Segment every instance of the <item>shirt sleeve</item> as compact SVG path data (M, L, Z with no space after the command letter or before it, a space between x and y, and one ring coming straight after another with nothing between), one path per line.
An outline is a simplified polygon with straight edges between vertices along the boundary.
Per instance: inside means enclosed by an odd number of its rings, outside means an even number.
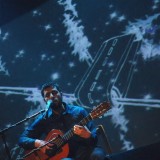
M96 145L98 140L97 135L95 124L94 125L93 121L89 121L86 126L87 126L87 127L91 133L91 136L89 138L85 139L84 138L84 142L88 145L92 145L95 146ZM84 109L83 108L82 113L84 117L88 116L88 112Z
M44 118L43 120L42 116L40 116L30 125L32 126L30 126L20 135L19 142L19 146L20 146L25 149L33 149L35 148L34 144L36 139L40 138L43 132L43 128Z

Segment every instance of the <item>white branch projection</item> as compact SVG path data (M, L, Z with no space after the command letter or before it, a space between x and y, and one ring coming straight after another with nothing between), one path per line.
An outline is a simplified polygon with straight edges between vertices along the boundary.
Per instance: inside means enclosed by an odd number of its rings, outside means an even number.
M73 55L79 55L79 60L83 62L85 59L90 67L91 63L92 65L93 60L88 50L91 45L91 42L89 42L87 37L83 34L84 26L80 25L81 21L82 20L76 20L76 17L78 17L78 13L76 11L75 7L76 5L71 3L73 2L70 0L64 0L62 3L62 0L59 0L58 2L59 4L64 6L65 11L71 11L72 14L68 13L64 13L64 19L63 23L66 28L67 28L66 35L69 35L69 41L68 41L71 47L75 48L74 49L72 52Z
M41 93L39 89L38 88L34 88L20 87L13 87L1 86L0 89L0 93L2 93L8 95L19 95L28 96L24 99L28 102L33 102L35 104L39 103L41 106L41 108L45 108L45 103L41 95ZM63 97L64 101L65 101L70 104L74 104L72 103L76 102L76 99L74 95L74 94L63 93Z
M2 62L2 56L0 56L0 73L2 73L7 76L9 76L9 73L5 66L6 63Z
M159 26L155 24L154 25L152 24L153 20L156 20L160 15L160 14L155 14L155 15L148 17L147 16L145 20L139 19L137 19L136 22L129 22L128 26L126 26L126 30L122 33L129 34L135 34L136 36L135 42L136 41L143 41L141 46L140 50L145 61L156 56L160 56L160 46L159 44L155 44L151 38L149 39L146 37L145 36L146 34L150 34L152 38L153 36L159 28Z
M3 41L7 40L7 39L9 35L8 31L7 33L6 31L3 35L1 28L0 31L0 40Z

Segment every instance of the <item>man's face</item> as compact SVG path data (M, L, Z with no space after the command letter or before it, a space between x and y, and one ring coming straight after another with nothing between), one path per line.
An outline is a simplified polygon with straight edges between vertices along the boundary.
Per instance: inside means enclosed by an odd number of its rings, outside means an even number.
M47 87L44 91L44 99L46 102L46 104L48 100L52 100L53 106L50 106L54 108L52 109L57 109L58 106L61 106L62 102L62 98L61 93L57 90L56 86L54 89L51 85L50 87Z

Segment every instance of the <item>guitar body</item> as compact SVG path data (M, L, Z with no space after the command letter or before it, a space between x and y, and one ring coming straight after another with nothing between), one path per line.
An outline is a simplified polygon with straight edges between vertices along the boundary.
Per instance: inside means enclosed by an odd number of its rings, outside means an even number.
M50 157L43 153L39 151L37 151L34 153L33 153L24 159L27 160L61 160L62 158L66 158L68 156L69 152L69 147L67 143L65 145L61 147L61 148L54 156ZM60 135L61 136L64 134L59 130L54 129L52 130L51 130L45 139L45 141L51 141L49 140L54 139L56 142L56 138Z

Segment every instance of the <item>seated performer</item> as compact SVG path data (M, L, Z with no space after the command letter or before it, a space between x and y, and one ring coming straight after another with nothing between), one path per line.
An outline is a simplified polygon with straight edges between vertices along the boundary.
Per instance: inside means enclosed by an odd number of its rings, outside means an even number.
M104 160L106 155L103 149L99 146L97 146L97 136L96 129L92 121L90 121L84 125L80 125L79 123L82 119L88 115L87 111L83 108L79 106L69 105L62 101L62 93L59 88L59 86L51 82L43 85L41 91L42 96L44 100L49 107L47 111L40 115L36 119L22 134L19 139L19 145L25 149L30 151L39 147L40 149L26 158L28 160L32 160L37 156L43 160L48 158L50 160L58 160L62 159L71 160ZM55 138L55 141L48 141ZM60 134L62 136L56 136Z

